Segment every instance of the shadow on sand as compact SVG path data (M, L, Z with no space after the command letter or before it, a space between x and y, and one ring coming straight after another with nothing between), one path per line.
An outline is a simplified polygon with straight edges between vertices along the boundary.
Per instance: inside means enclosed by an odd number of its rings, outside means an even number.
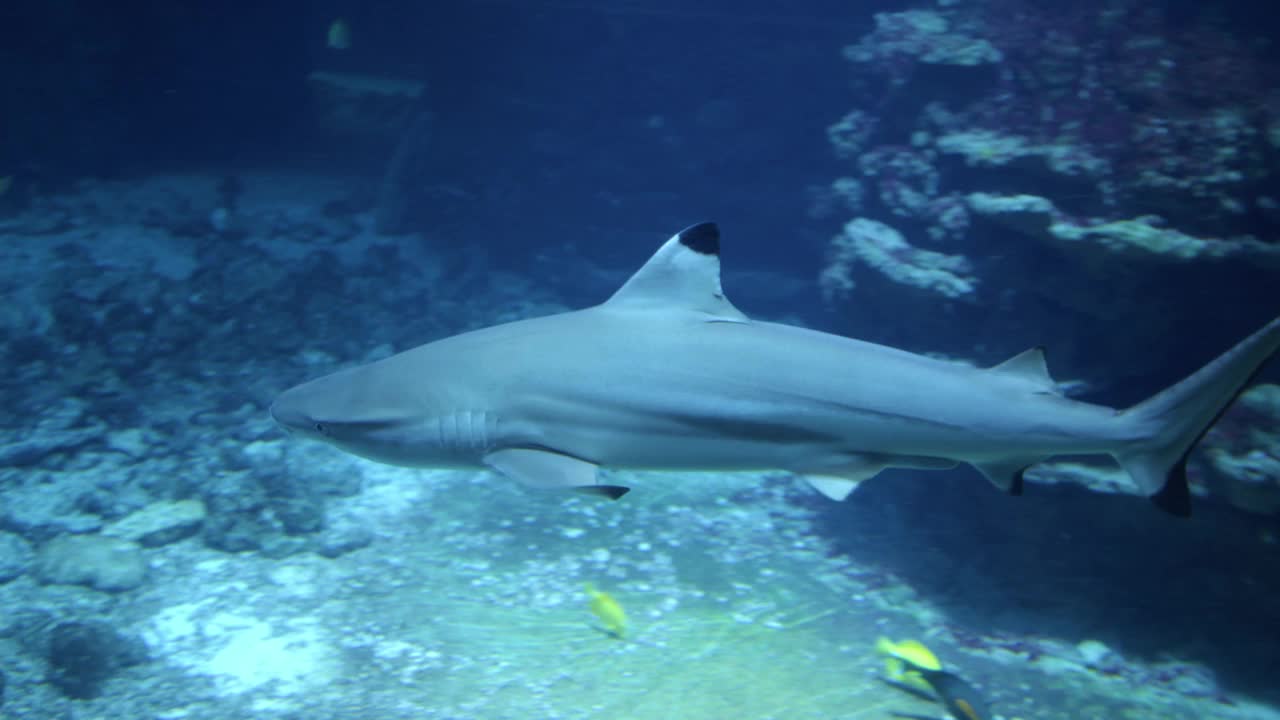
M957 624L978 632L1054 637L1068 643L1097 639L1129 659L1193 661L1211 667L1223 691L1280 704L1280 648L1275 641L1280 615L1280 523L1200 501L1190 521L1167 517L1141 498L1096 494L1078 487L1029 485L1024 497L1008 497L992 490L975 472L887 474L863 486L843 504L822 504L820 526L840 551L858 563L895 573Z

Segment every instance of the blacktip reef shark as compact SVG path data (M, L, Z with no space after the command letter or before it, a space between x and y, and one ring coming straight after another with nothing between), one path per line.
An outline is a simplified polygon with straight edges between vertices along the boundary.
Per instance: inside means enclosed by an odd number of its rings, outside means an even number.
M275 420L289 430L375 461L413 467L485 467L532 486L582 489L617 498L630 488L604 483L600 467L670 471L790 471L832 499L842 500L862 481L888 468L943 469L969 463L1001 489L1018 495L1027 467L1058 454L1111 455L1158 507L1179 516L1191 513L1185 466L1189 451L1280 345L1279 317L1181 382L1126 410L1071 400L1057 391L1040 349L1031 349L986 370L805 328L749 319L727 299L721 289L718 228L705 222L678 232L604 303L581 310L502 324L437 340L375 362L313 380L283 392L270 407Z

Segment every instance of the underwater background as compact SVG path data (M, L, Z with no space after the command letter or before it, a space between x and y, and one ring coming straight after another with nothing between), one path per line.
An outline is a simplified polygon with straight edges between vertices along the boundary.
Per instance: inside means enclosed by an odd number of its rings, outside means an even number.
M1280 313L1280 57L1275 10L1265 3L1114 0L748 1L166 2L5 2L0 36L0 718L548 718L888 719L896 711L943 719L950 711L888 669L878 639L920 640L1000 718L1280 718L1280 368L1274 362L1207 435L1191 460L1195 513L1189 521L1161 515L1107 462L1065 458L1036 467L1023 497L1004 497L973 470L885 472L835 504L786 474L629 473L635 490L618 502L532 490L482 471L407 470L363 461L282 433L266 411L276 393L303 380L472 328L594 304L609 296L674 231L710 219L722 228L725 293L747 314L988 366L1039 344L1070 395L1124 408L1183 377Z

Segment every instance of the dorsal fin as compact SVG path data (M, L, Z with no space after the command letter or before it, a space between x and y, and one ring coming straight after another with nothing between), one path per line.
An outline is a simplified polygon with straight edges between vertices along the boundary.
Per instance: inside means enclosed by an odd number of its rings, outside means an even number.
M1040 347L1033 347L991 368L992 371L1019 377L1047 390L1056 390L1056 384L1050 375L1046 364L1044 349Z
M674 235L606 302L609 306L666 309L683 309L704 313L715 319L745 322L746 317L725 298L720 281L719 234L716 224L707 222L691 226Z

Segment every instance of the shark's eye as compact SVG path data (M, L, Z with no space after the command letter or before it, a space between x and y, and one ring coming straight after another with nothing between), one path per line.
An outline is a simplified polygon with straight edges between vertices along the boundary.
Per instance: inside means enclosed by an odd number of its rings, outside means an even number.
M328 435L328 429L325 424L320 422L316 422L313 427L316 432L322 435Z

